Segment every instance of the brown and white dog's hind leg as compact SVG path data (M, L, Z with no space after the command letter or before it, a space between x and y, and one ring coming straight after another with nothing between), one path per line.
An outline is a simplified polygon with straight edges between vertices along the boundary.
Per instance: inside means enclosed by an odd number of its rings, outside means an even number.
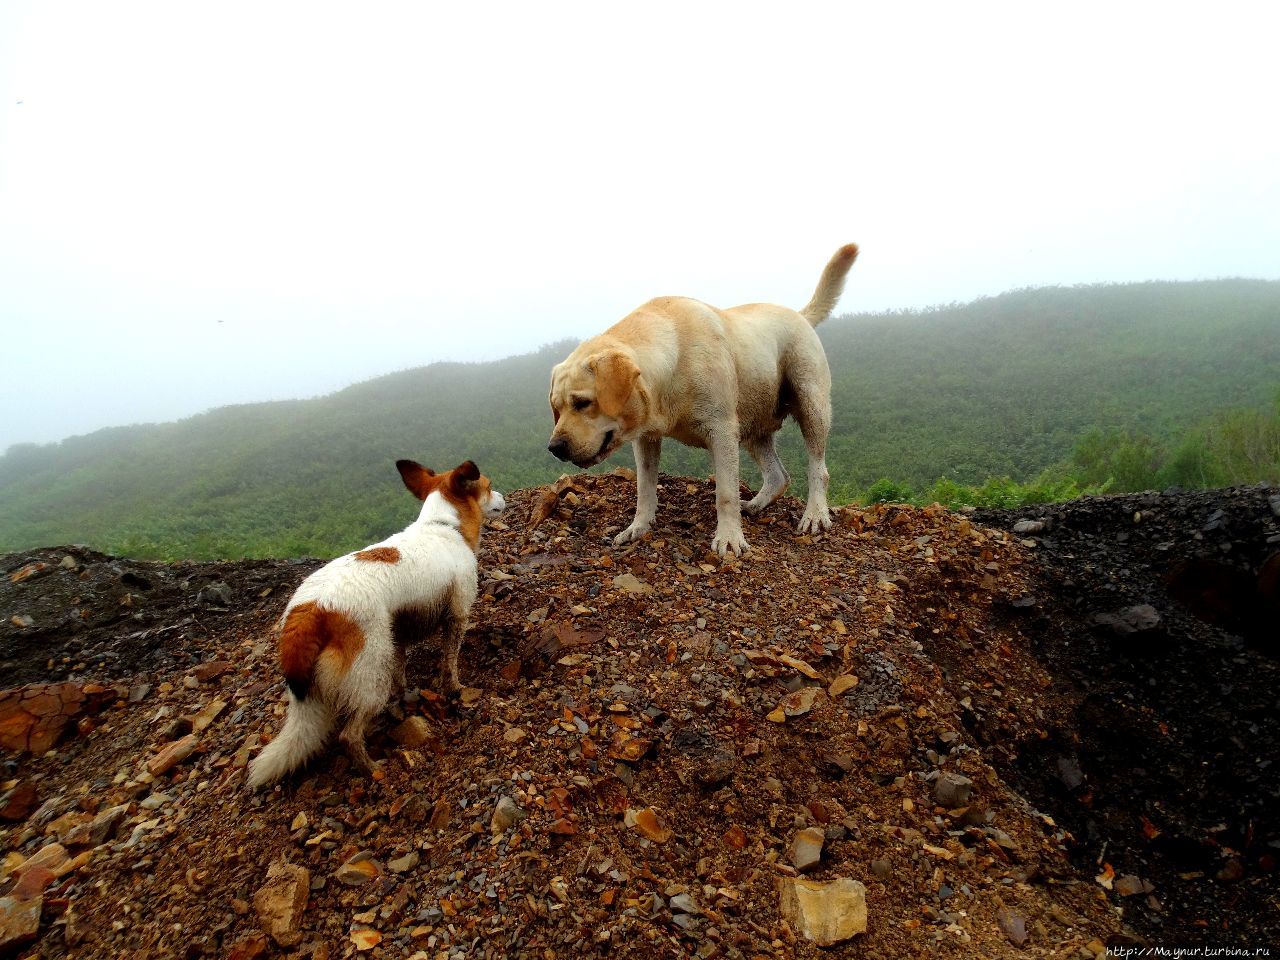
M371 774L375 766L367 750L367 738L369 729L373 722L387 705L393 679L385 674L365 674L359 679L363 682L349 682L344 685L344 710L347 720L339 735L339 740L354 766L366 774Z
M748 439L745 443L746 448L761 470L762 478L760 489L753 499L742 503L742 510L750 514L757 514L769 506L785 493L790 483L790 477L781 462L776 447L776 434L768 434L767 436Z
M631 525L613 538L614 545L621 545L641 538L649 530L656 515L657 503L657 481L661 447L661 435L642 435L632 442L636 469L637 497L635 515Z
M369 775L376 768L367 750L367 735L372 724L387 707L396 683L401 664L394 641L390 616L367 619L364 623L365 643L355 660L340 679L335 677L322 683L325 688L335 690L336 704L346 720L338 739L356 768ZM334 666L326 665L323 669L332 670Z
M723 558L730 550L741 556L748 548L741 526L741 502L739 498L739 444L737 424L733 421L721 421L711 426L708 439L715 475L717 526L710 548Z
M407 675L406 670L407 652L401 647L396 647L392 681L392 694L391 699L395 702L399 702L404 699L407 689Z
M369 728L379 710L370 711L363 709L351 714L339 736L339 740L354 766L367 775L372 773L375 767L367 749L367 736Z
M451 609L445 616L441 626L442 643L441 666L441 692L447 696L457 693L463 688L458 675L458 660L461 647L467 628L467 611Z

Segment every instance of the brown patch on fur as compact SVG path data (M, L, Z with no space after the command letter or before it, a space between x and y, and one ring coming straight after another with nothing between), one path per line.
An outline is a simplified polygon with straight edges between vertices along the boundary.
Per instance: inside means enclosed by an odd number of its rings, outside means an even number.
M405 485L418 500L425 500L434 487L432 482L436 480L436 475L430 470L411 460L398 460L396 465Z
M363 647L365 639L360 627L347 615L339 611L319 608L312 600L293 607L286 618L280 637L280 658L282 669L291 690L298 699L304 699L310 688L316 664L321 655L332 653L337 657L343 671L348 670Z
M439 492L458 512L461 534L475 552L478 548L479 537L483 519L482 502L487 500L491 487L489 479L481 474L475 464L470 459L447 473L436 474L412 461L400 460L397 465L405 484L418 499L424 500L433 492Z
M384 546L365 549L355 553L354 558L361 561L387 563L392 564L397 563L401 558L400 552L397 548Z
M449 477L449 481L440 491L458 512L461 533L473 551L477 551L483 518L481 502L487 498L491 485L487 477L482 476L470 460L444 476Z

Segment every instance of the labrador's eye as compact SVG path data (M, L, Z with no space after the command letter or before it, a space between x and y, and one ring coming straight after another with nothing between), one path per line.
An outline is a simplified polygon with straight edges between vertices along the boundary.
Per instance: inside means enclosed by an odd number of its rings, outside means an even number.
M573 408L578 411L582 411L588 408L591 404L591 400L586 398L575 398L572 402Z

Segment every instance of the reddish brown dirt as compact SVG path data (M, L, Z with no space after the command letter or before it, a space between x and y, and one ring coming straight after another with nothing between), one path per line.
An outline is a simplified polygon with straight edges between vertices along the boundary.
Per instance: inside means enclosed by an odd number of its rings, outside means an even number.
M830 535L796 538L800 504L785 500L745 529L754 550L740 562L722 563L706 552L715 520L709 483L664 477L659 520L648 541L617 549L607 539L629 521L634 486L620 476L580 477L548 498L546 489L513 493L508 514L482 538L482 593L463 655L464 699L450 706L426 689L393 712L427 720L424 743L406 748L380 731L370 744L382 779L361 780L335 751L277 790L253 797L243 790L243 763L280 721L282 691L268 627L313 562L151 566L66 548L2 558L7 575L40 561L51 569L0 586L9 682L88 680L120 683L121 698L50 754L7 760L15 817L0 835L10 887L26 861L59 837L76 864L44 888L40 928L23 955L97 957L272 955L286 951L266 935L254 902L274 862L307 867L312 888L288 951L300 956L548 957L1097 956L1107 943L1251 944L1277 931L1273 887L1264 854L1241 852L1239 877L1204 871L1189 881L1130 856L1149 841L1106 823L1108 847L1079 810L1080 794L1055 795L1038 771L1085 715L1079 676L1067 667L1070 606L1048 588L1047 548L939 509L888 507L843 511ZM826 834L813 880L856 879L867 886L868 930L826 952L807 942L779 913L778 879L790 876L792 837L809 826ZM1092 759L1100 738L1094 728L1070 745L1096 798L1102 796ZM958 807L937 804L937 781L958 773L972 781L972 796ZM429 643L410 659L410 677L433 684L438 647ZM494 834L494 808L505 796L526 816ZM1185 892L1229 890L1202 916ZM160 750L177 755L195 749L152 777ZM846 692L827 692L843 676L858 678Z

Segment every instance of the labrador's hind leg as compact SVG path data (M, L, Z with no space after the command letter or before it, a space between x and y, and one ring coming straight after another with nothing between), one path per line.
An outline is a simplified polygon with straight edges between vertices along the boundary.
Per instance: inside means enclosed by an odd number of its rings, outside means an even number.
M764 510L784 494L790 483L790 477L781 462L776 447L776 434L768 434L767 436L748 439L744 445L761 470L762 477L761 486L757 494L750 500L742 503L742 511L754 515Z
M807 386L797 390L796 402L793 414L800 427L808 455L807 485L808 489L806 508L798 526L799 534L817 533L829 529L832 524L827 498L829 474L825 460L826 446L832 420L829 380L829 373L826 378L813 377L809 380L799 379Z

